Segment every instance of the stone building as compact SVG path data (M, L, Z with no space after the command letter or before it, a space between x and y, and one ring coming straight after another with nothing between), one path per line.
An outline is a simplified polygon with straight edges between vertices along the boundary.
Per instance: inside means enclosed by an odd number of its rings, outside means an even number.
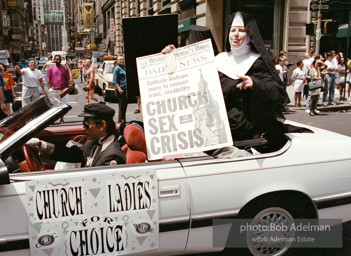
M187 42L189 28L191 24L195 24L210 27L220 52L225 44L227 27L226 22L227 17L234 11L242 11L253 15L256 19L262 36L265 42L266 47L273 56L277 56L280 50L288 51L288 59L295 63L298 59L303 59L304 53L314 49L314 42L315 36L310 36L306 35L306 23L310 23L316 19L317 12L313 12L310 7L315 0L225 0L221 1L215 0L108 0L102 1L101 10L99 17L100 21L99 25L103 27L98 30L102 35L102 43L100 49L108 51L113 54L118 54L123 53L122 22L122 18L135 17L142 17L152 15L171 14L178 14L178 46L184 46ZM334 19L340 24L346 23L348 19L348 10L350 9L349 0L331 0L329 12L323 13L324 18ZM341 43L335 40L335 35L325 36L321 41L321 51L327 51L329 48L337 50L341 47ZM111 27L111 17L114 22ZM111 33L113 33L113 40L111 40ZM325 0L324 3L329 1Z

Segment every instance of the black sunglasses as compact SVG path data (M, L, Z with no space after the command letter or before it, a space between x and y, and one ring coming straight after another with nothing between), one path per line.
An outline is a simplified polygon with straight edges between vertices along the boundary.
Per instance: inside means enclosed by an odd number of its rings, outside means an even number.
M88 122L84 121L83 120L83 125L87 130L89 127L89 126L95 123L100 123L101 121Z

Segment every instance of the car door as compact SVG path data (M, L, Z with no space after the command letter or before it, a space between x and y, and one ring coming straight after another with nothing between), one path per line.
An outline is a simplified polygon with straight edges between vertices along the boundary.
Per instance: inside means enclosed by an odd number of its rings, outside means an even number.
M55 183L55 188L60 187L60 180L64 181L71 184L76 183L79 178L88 182L94 181L95 178L102 184L105 182L110 182L110 179L103 180L102 178L106 175L110 176L115 174L124 175L128 179L139 178L132 175L137 174L141 176L146 173L157 173L155 179L157 186L156 194L158 202L159 227L154 230L159 233L158 241L140 255L171 255L184 253L188 237L190 218L190 201L188 195L188 188L186 178L182 167L178 162L174 162L155 163L128 165L123 165L112 167L101 167L83 168L72 170L68 170L11 174L11 184L6 184L0 185L0 203L2 207L0 214L0 221L1 229L0 238L2 242L0 245L0 255L8 255L11 253L18 256L29 255L28 241L31 239L39 239L29 235L28 230L31 229L33 224L29 228L26 208L32 201L26 195L26 182L30 182L35 181L35 185ZM66 227L66 220L58 221L57 227ZM127 215L121 214L120 219L127 221ZM43 246L39 242L35 242L39 247ZM92 191L99 191L87 189L87 192ZM51 246L51 251L55 252L53 248ZM32 227L39 229L39 226ZM138 239L139 242L145 241Z
M241 179L242 171L251 170L260 170L259 162L251 156L239 159L215 159L209 156L207 159L194 161L184 160L182 162L188 181L191 200L191 229L189 233L189 238L187 246L187 253L197 253L222 250L222 248L213 248L213 231L212 220L218 218L236 217L237 212L234 205L239 203L238 197L244 199L244 197L240 192L245 193L243 187L248 187L248 181Z

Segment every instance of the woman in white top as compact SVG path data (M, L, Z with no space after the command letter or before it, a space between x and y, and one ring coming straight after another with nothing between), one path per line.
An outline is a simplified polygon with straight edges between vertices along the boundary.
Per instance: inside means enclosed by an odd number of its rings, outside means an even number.
M345 69L346 69L345 65L345 61L344 57L339 57L339 62L337 68L336 82L335 83L336 89L338 89L340 93L340 100L344 99L343 98L343 94L345 83Z
M306 74L303 70L303 63L300 59L297 63L297 67L293 72L291 79L295 81L293 82L295 94L294 96L295 102L295 107L302 107L301 102L301 97L305 83L306 83Z
M310 69L309 73L311 77L312 81L315 80L319 80L323 82L323 80L321 76L321 68L323 64L324 63L320 60L315 60L313 63L313 68ZM310 110L309 114L312 116L316 115L317 113L315 112L316 108L316 107L320 93L320 89L318 88L319 89L310 90L311 98L310 106Z

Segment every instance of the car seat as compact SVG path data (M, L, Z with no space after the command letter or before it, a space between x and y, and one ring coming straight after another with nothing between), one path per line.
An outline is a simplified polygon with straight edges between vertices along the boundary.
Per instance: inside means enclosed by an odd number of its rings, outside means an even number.
M138 163L142 163L146 161L146 142L145 138L144 133L140 127L138 125L134 124L129 124L123 129L123 134L126 144L122 146L122 151L125 153L126 157L126 164Z

